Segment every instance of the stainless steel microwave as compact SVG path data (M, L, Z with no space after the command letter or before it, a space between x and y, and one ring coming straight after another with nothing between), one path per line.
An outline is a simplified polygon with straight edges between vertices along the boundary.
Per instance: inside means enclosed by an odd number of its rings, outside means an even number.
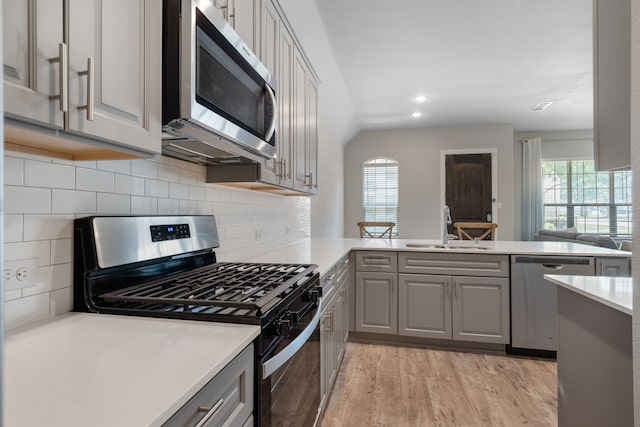
M204 163L215 163L221 158L245 157L258 162L276 156L277 86L275 78L259 60L209 0L163 0L163 150L164 154Z

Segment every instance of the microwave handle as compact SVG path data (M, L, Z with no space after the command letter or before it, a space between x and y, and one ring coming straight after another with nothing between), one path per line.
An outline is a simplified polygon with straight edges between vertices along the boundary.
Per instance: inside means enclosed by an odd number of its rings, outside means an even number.
M276 129L277 119L278 113L277 109L277 105L275 95L273 91L269 85L265 83L265 90L269 98L272 105L272 109L273 113L272 117L271 122L265 134L265 141L269 141L272 137Z

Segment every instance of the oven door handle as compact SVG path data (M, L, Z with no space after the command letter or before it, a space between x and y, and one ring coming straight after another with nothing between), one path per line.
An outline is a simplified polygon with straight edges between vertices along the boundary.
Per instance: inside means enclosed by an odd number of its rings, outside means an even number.
M296 337L290 344L271 358L262 364L262 379L266 379L287 362L307 341L318 325L321 317L321 313L319 308L308 326L304 330L301 334Z

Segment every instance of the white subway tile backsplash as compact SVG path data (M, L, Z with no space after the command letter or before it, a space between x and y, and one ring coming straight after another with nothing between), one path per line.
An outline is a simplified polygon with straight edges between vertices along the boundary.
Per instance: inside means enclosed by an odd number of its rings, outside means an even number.
M124 215L131 213L131 196L123 194L101 193L97 193L97 213L104 215L119 215L117 214Z
M179 182L180 176L180 170L178 167L167 164L158 164L158 179L163 181L174 182Z
M54 189L52 192L52 213L96 213L96 193L88 191L60 190Z
M193 185L200 184L202 183L198 181L197 173L193 170L181 169L180 172L180 183L184 184Z
M153 215L158 213L158 207L157 198L151 197L131 196L131 214L136 215Z
M194 186L190 185L192 186L189 186L189 200L192 200L201 201L205 200L205 189L204 187Z
M24 241L52 239L69 239L73 237L73 215L24 215Z
M4 181L5 185L24 185L24 160L21 158L17 158L9 156L5 156L4 161Z
M160 181L149 179L145 179L145 195L152 197L165 197L165 198L169 196L169 183L164 181Z
M165 215L176 215L180 213L180 204L179 200L160 198L158 200L158 214Z
M105 192L114 192L115 184L115 176L113 172L90 169L78 168L76 174L76 189L79 190Z
M52 208L52 190L48 188L37 188L16 186L4 185L4 192L5 199L4 204L4 210L5 214L17 214L40 213L50 213Z
M55 290L50 293L50 303L51 315L58 315L63 314L72 310L72 287L67 287L65 288Z
M127 160L107 160L103 161L97 161L97 169L101 170L106 171L128 175L132 174L131 173L131 161Z
M189 195L189 186L187 185L175 183L169 183L169 197L173 199L188 199Z
M95 214L215 214L222 246L215 252L220 260L239 261L298 239L305 232L298 232L301 218L309 216L310 205L299 205L294 198L252 192L204 182L205 167L166 157L149 160L98 161L74 162L12 152L4 161L5 187L5 259L10 260L37 257L39 265L39 283L34 287L5 292L5 308L10 318L6 324L9 329L70 310L72 305L73 260L73 218ZM255 232L258 228L264 231L260 242L255 241ZM75 176L72 188L56 188L69 186L69 176ZM287 235L286 226L292 227L297 232ZM53 178L47 179L37 176L41 172ZM25 174L30 175L25 183Z
M41 240L39 241L25 242L5 243L4 248L4 257L5 261L18 260L32 258L38 258L38 262L39 266L45 266L50 264L51 255L50 248L50 240Z
M144 195L145 189L145 179L140 177L135 177L127 175L117 174L115 176L115 192L120 194L137 195Z
M73 260L73 239L57 239L55 240L51 240L51 264L56 264L71 263Z
M75 174L76 168L70 165L58 164L50 162L30 160L25 160L24 169L24 180L25 186L38 187L44 187L70 189L75 188Z
M5 302L5 330L12 329L49 318L49 310L50 296L48 292Z
M4 296L4 301L8 301L17 299L22 297L22 289L12 289L14 290L9 290L5 291Z
M134 176L140 176L138 177L157 179L158 177L158 165L156 162L149 160L131 160L131 174Z
M23 240L23 215L4 215L4 242L15 242Z

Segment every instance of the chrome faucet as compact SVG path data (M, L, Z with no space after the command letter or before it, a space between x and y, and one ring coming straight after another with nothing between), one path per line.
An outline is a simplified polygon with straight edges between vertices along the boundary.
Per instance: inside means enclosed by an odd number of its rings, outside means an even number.
M452 221L450 212L450 208L446 204L444 207L444 213L443 217L444 221L444 227L442 239L442 244L447 246L449 237L448 234L448 224L452 224Z

